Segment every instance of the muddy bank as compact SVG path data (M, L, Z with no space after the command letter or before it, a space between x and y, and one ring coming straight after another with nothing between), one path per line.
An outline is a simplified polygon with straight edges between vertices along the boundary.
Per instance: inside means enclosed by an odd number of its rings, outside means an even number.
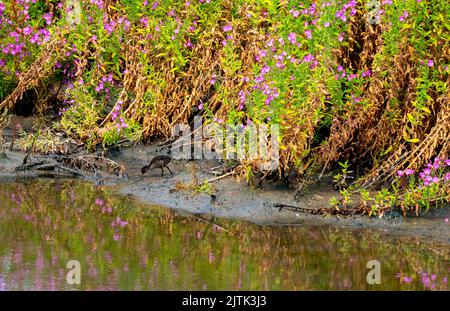
M191 184L195 180L202 181L214 178L210 170L220 165L219 161L172 161L169 165L173 173L172 177L167 170L162 178L160 169L152 169L142 177L140 169L157 154L165 154L167 150L152 146L138 146L131 148L113 150L108 153L109 158L126 168L127 179L108 174L97 176L92 182L109 186L121 194L132 196L144 202L162 205L186 213L196 214L207 219L218 217L243 220L262 225L321 225L325 224L354 229L367 228L378 230L387 235L402 235L420 237L421 240L432 240L450 244L450 224L444 221L450 214L449 207L435 210L419 218L387 217L381 219L364 216L347 217L314 215L310 213L276 208L274 204L286 204L311 209L317 209L328 206L329 199L337 194L327 182L310 186L301 197L294 199L295 191L280 183L264 183L261 188L249 185L232 177L224 178L213 182L216 196L190 190L180 190L180 186ZM5 151L6 157L0 158L0 179L5 180L35 178L41 176L71 176L66 172L29 171L15 172L14 167L21 163L25 154Z

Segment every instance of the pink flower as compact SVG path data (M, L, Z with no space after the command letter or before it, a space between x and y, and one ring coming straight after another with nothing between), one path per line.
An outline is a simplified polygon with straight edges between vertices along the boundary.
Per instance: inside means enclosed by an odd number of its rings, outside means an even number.
M213 74L210 80L210 84L213 85L215 85L217 77L217 75L215 74Z
M404 173L405 173L406 176L409 176L414 174L416 172L414 170L410 169L406 169Z
M284 69L285 67L284 63L280 61L279 60L276 64L276 67L280 69Z
M229 25L222 26L224 27L222 28L224 32L229 32L233 30L233 28L231 24L227 24Z
M312 39L312 31L308 29L309 30L305 30L304 32L305 36L309 39Z
M27 26L28 27L23 28L23 34L27 36L31 35L33 30L31 27Z
M364 72L363 71L362 75L363 79L365 77L370 77L371 75L371 70L368 70Z
M288 35L288 40L289 40L291 44L296 44L297 42L296 38L296 34L293 32Z
M432 67L434 66L434 61L430 59L427 61L427 66L431 68Z
M445 182L450 181L450 173L448 173L444 176L443 180L444 178L444 181L447 181Z
M405 10L399 18L400 21L402 22L406 21L405 20L409 15L407 11L406 12Z
M411 283L412 281L412 277L407 277L406 275L403 279L404 282L407 283Z

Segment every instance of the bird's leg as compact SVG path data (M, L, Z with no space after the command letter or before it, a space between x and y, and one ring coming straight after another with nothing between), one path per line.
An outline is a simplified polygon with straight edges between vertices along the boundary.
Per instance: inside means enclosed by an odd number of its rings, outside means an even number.
M168 166L165 166L169 171L172 176L173 176L173 174Z
M161 167L162 174L162 178L164 176L163 167Z

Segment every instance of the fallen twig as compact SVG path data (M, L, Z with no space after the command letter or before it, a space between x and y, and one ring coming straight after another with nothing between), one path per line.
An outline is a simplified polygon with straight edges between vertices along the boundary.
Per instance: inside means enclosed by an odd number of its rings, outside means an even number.
M296 206L280 203L277 203L273 204L273 207L279 208L280 213L283 209L289 209L294 211L303 212L309 212L314 214L320 212L320 210L313 208L302 207Z
M42 165L46 163L46 161L41 161L39 162L38 162L27 164L26 163L16 167L15 170L16 171L25 171L33 168L37 166Z
M211 182L219 180L235 173L234 169L233 171L227 173L211 179L207 180L206 182L210 183Z

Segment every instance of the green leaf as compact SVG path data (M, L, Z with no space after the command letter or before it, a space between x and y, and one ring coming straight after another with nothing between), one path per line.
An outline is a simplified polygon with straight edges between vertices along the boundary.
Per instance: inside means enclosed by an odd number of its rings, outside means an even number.
M414 138L412 139L408 139L407 142L412 143L418 143L420 140L418 138Z

